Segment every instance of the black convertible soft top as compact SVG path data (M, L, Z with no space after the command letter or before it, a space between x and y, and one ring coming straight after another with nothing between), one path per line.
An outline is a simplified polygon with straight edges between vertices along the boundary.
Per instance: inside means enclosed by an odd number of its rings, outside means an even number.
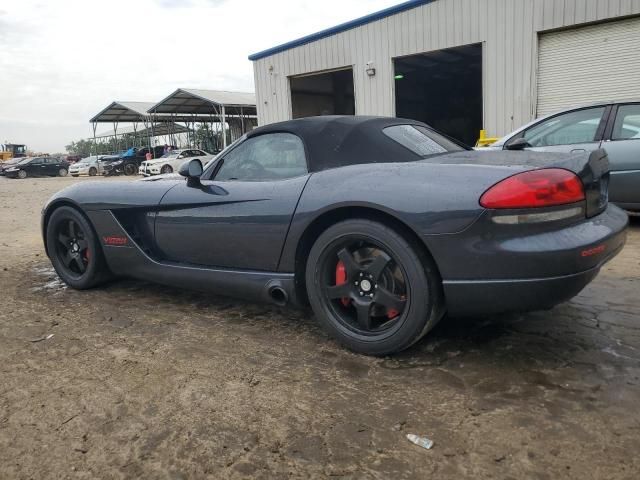
M248 138L268 133L286 132L294 134L303 140L307 153L309 171L315 172L348 165L369 163L409 162L417 160L421 157L390 138L382 132L385 127L396 125L416 125L430 127L418 121L384 117L362 116L320 116L293 120L271 124L255 129L248 134Z

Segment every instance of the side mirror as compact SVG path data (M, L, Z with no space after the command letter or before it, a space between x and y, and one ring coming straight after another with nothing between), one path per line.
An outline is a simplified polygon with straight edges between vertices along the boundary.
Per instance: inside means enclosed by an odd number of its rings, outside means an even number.
M515 151L519 150L523 150L532 146L522 137L520 137L509 143L505 148L507 150L511 150Z
M195 183L199 183L199 179L203 172L203 166L200 160L194 159L189 161L182 164L179 169L179 174L187 178L190 182Z

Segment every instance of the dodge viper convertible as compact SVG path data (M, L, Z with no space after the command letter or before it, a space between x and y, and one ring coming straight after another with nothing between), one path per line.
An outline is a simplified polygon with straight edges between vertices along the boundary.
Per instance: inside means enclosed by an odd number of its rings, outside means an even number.
M258 127L229 147L204 168L195 158L180 166L180 175L152 177L134 182L83 182L66 188L49 200L42 212L42 228L46 250L57 273L69 286L84 290L116 276L127 276L172 285L279 304L311 305L319 322L344 345L360 353L382 355L398 352L420 340L448 311L451 316L547 309L576 295L596 276L601 266L621 250L626 240L627 214L608 202L609 163L604 150L566 154L519 151L473 152L421 123L402 119L363 117L316 117Z

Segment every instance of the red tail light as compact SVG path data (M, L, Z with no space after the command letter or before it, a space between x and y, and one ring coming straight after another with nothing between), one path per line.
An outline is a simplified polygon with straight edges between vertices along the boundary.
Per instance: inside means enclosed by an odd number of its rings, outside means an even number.
M567 170L555 168L528 171L517 174L499 182L487 190L479 200L482 207L494 209L516 209L523 208L544 207L575 203L585 199L584 189L581 180L573 173Z

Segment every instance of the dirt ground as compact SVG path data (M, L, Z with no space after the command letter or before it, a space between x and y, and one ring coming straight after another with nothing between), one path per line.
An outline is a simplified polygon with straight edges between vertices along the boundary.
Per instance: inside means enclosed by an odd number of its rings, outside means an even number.
M319 329L309 313L178 290L127 280L84 293L67 289L57 279L43 251L39 230L40 210L47 197L64 186L89 179L56 178L13 180L0 179L0 478L270 478L485 479L638 479L640 470L640 222L633 223L625 250L575 299L548 312L459 320L445 318L429 337L398 357L378 359L355 355L340 348ZM425 434L436 443L430 451L407 442L406 433Z

